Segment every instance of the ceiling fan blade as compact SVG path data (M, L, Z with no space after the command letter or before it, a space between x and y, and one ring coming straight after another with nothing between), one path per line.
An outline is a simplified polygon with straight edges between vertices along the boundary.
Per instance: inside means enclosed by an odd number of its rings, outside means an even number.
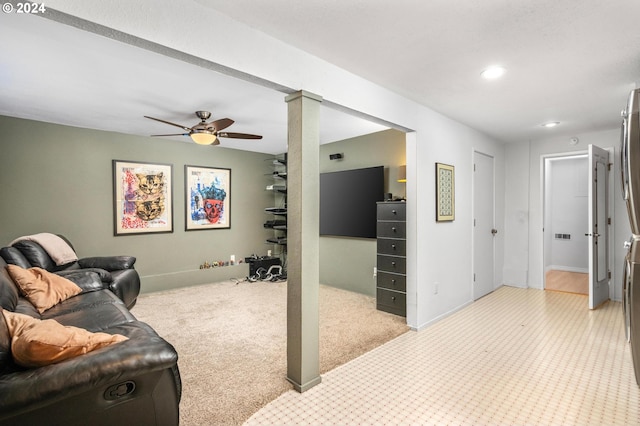
M247 139L262 139L262 136L260 135L249 134L243 133L220 132L219 132L216 134L220 137L232 138Z
M178 124L174 123L164 120L148 116L143 116L146 118L161 122L167 124L181 128L187 131L190 131L191 129L192 128L188 127Z
M213 128L214 131L219 131L224 129L228 127L234 123L234 120L228 118L224 118L222 119L216 120L209 123L207 125L208 128Z
M179 134L165 134L149 135L152 137L169 136L189 136L189 133L181 133Z

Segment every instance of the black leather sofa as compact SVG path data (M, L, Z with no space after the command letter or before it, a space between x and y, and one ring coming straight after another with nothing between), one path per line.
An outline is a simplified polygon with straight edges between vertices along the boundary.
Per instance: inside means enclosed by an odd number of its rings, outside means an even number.
M130 256L109 256L80 258L76 261L64 265L58 266L40 244L31 240L20 240L7 247L0 248L0 256L9 264L14 264L26 269L32 267L39 267L63 276L76 272L81 269L95 272L99 275L104 287L110 290L124 302L127 308L131 309L135 304L138 295L140 291L140 278L134 267L137 258ZM58 235L72 248L74 247L69 240L62 235Z
M179 404L181 396L181 382L177 364L178 356L173 346L160 337L150 326L137 320L127 309L134 304L139 291L139 278L133 267L136 258L119 257L83 259L65 268L52 267L33 243L0 249L0 387L0 425L167 425L177 425L179 421ZM53 319L66 326L73 326L95 332L125 335L128 340L57 363L35 368L24 368L14 362L11 351L11 337L1 309L41 319ZM48 266L80 287L82 292L40 313L19 291L6 269L6 259L24 268L32 266ZM13 248L23 255L23 260Z

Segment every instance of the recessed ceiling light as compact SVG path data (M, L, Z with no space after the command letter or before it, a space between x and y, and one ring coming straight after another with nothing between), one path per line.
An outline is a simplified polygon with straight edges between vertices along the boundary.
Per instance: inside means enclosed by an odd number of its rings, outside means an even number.
M561 123L556 121L554 122L549 122L542 124L542 126L547 128L551 128L555 127Z
M505 67L499 66L493 66L484 70L481 74L482 77L486 79L496 79L502 76L506 71Z

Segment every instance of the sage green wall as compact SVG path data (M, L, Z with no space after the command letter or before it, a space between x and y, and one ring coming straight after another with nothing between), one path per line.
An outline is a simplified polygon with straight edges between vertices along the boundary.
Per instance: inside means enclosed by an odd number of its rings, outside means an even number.
M405 184L397 182L398 166L406 164L405 133L394 130L385 131L320 146L320 173L379 166L385 166L385 193L390 192L396 197L405 197ZM320 237L320 283L372 296L376 294L373 270L376 264L376 240L363 238ZM340 160L329 160L329 154L343 153L344 158Z
M226 260L233 254L239 259L254 253L264 255L269 247L264 242L269 234L263 227L265 216L264 209L273 203L272 195L264 189L268 183L266 174L270 173L269 155L154 138L91 130L0 116L0 143L2 147L0 162L0 181L2 185L2 203L0 207L0 244L7 244L16 237L42 232L61 233L71 240L80 256L109 255L132 255L137 257L136 267L142 278L142 291L146 292L224 280L233 277L244 278L248 273L247 264L211 269L199 270L203 261ZM113 236L112 159L173 164L173 233ZM222 230L185 231L184 165L219 167L232 169L231 228Z

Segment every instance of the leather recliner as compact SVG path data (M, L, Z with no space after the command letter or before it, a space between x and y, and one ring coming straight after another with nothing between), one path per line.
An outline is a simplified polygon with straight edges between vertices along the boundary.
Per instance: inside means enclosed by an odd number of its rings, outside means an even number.
M173 346L160 337L150 326L137 320L126 308L123 302L108 289L104 289L97 274L90 271L77 271L67 277L81 288L83 292L56 305L40 314L30 302L22 296L7 272L5 260L0 260L0 426L45 425L75 426L94 425L110 426L120 424L147 426L176 426L179 422L179 405L182 387L177 363L178 355ZM125 335L129 340L56 363L36 368L25 368L15 362L12 353L12 338L1 310L19 313L43 320L53 319L63 325L82 328L91 332Z
M9 264L13 264L26 269L33 267L39 267L63 276L82 270L93 271L99 275L105 289L111 290L116 296L122 300L128 309L132 308L135 304L140 291L140 276L134 268L136 258L132 256L105 256L80 258L76 261L61 266L57 266L44 248L36 242L31 240L20 240L7 247L0 248L0 256ZM71 242L63 236L59 235L73 249Z
M139 274L132 268L136 258L124 256L86 258L58 268L40 246L30 241L23 240L1 250L0 267L0 426L45 425L75 426L92 425L109 426L119 424L147 426L176 426L179 422L179 409L182 387L178 366L178 354L173 346L162 338L147 324L137 320L127 307L135 303L140 287ZM17 362L12 351L12 336L2 310L30 316L42 320L54 320L64 326L78 327L88 331L123 335L128 340L55 363L28 369ZM37 266L64 276L80 287L81 292L41 312L23 295L8 273L6 259L21 267Z

